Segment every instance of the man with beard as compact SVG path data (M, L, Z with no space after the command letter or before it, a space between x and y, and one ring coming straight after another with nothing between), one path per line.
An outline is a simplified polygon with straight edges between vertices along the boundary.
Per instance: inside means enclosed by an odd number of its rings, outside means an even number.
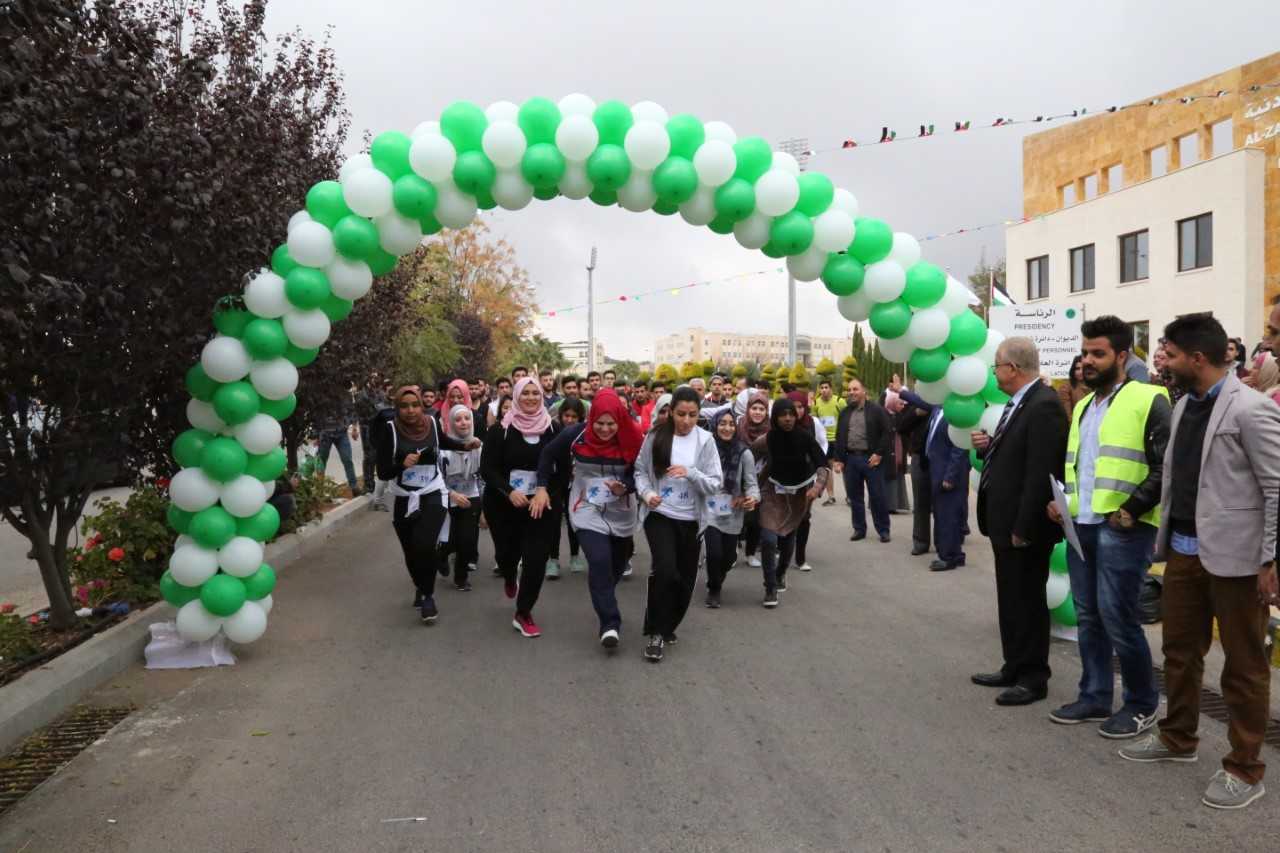
M1071 515L1084 555L1069 547L1067 559L1078 622L1078 647L1083 669L1076 699L1049 713L1051 721L1068 726L1097 720L1101 736L1115 739L1135 736L1154 726L1159 697L1148 643L1139 616L1139 598L1160 520L1160 502L1164 455L1169 437L1171 406L1165 388L1129 379L1125 365L1132 357L1133 336L1131 327L1117 316L1105 315L1082 323L1082 380L1091 391L1074 406L1065 459L1065 486ZM1123 690L1122 707L1113 714L1113 650L1120 662ZM1056 503L1048 503L1049 517L1056 523L1063 523Z

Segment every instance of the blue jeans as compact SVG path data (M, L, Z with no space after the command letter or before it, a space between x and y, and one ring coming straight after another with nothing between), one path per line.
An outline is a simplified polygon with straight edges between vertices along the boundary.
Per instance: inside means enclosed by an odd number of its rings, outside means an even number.
M1113 649L1120 662L1123 687L1123 707L1144 714L1153 713L1159 704L1149 645L1139 619L1139 596L1150 564L1156 529L1140 522L1130 531L1117 530L1105 523L1075 525L1085 556L1083 561L1069 545L1067 553L1071 587L1078 619L1078 644L1083 670L1079 686L1079 700L1107 711L1112 710L1114 681L1112 662Z
M890 521L882 470L880 466L870 467L867 454L849 452L845 460L843 477L847 495L851 502L852 527L855 533L865 535L867 530L866 511L864 501L864 485L869 498L872 520L877 533L881 536L888 536L890 532Z
M770 592L776 590L779 580L784 577L792 559L797 539L796 531L783 535L771 530L762 528L761 539L762 570L765 589Z
M330 448L335 446L338 451L353 497L357 495L356 476L353 463L352 449L346 428L337 430L326 430L320 433L319 439L318 456L322 466L327 466Z
M600 634L609 629L619 629L622 621L616 597L615 588L625 570L629 552L630 537L617 537L590 530L579 530L576 536L588 563L588 585L592 603L598 617Z

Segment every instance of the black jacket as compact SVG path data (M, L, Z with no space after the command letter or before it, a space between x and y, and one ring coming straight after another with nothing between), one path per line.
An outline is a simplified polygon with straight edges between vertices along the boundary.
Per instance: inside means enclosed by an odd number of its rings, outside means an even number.
M905 448L910 455L924 457L926 450L926 443L930 418L929 413L914 406L908 404L894 417L894 430L902 436Z
M867 441L870 454L879 455L882 461L881 467L892 462L894 446L893 442L894 432L891 418L886 409L871 400L865 402ZM846 406L839 415L834 452L834 460L845 462L848 455L848 422L854 411L853 406Z

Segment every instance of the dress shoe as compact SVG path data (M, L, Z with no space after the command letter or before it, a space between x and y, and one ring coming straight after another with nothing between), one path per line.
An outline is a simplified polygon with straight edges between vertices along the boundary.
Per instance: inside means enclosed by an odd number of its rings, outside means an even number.
M911 556L919 556L925 554L929 552L929 548L920 546L913 546L910 552Z
M959 563L949 563L940 559L935 559L930 564L929 569L933 572L940 572L953 570L959 567Z
M860 541L866 538L866 533L855 533L850 537L850 541Z
M980 686L998 688L1005 688L1014 686L1017 682L1012 678L1005 676L1003 672L998 671L991 673L979 673L971 676L971 681L975 684Z
M1002 706L1017 706L1026 705L1045 699L1047 695L1047 688L1040 688L1036 690L1019 685L1007 689L998 695L996 699L996 704Z
M879 542L887 544L892 540L889 534L884 534L879 537Z

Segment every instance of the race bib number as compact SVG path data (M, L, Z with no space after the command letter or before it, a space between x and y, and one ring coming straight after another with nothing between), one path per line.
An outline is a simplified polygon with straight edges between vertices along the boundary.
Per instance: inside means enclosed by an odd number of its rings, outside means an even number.
M404 487L413 489L422 488L428 485L438 477L438 471L436 465L417 465L406 469L401 477L401 481Z
M706 499L706 505L709 512L715 516L728 516L733 514L732 496L726 493L718 493L711 496Z
M511 489L522 493L526 495L532 495L536 490L536 482L537 484L536 472L525 470L513 470L510 475L509 482Z
M693 487L687 478L664 479L660 484L659 493L662 502L673 508L680 509L692 509L694 505Z
M821 416L820 421L824 427L828 428L836 426L836 417L828 415L829 416Z
M467 497L479 497L479 489L473 476L463 475L454 476L446 478L446 484L451 491L457 492Z
M592 478L585 483L583 490L583 496L587 502L597 506L604 506L617 500L617 496L613 494L608 485L611 480L607 478Z

